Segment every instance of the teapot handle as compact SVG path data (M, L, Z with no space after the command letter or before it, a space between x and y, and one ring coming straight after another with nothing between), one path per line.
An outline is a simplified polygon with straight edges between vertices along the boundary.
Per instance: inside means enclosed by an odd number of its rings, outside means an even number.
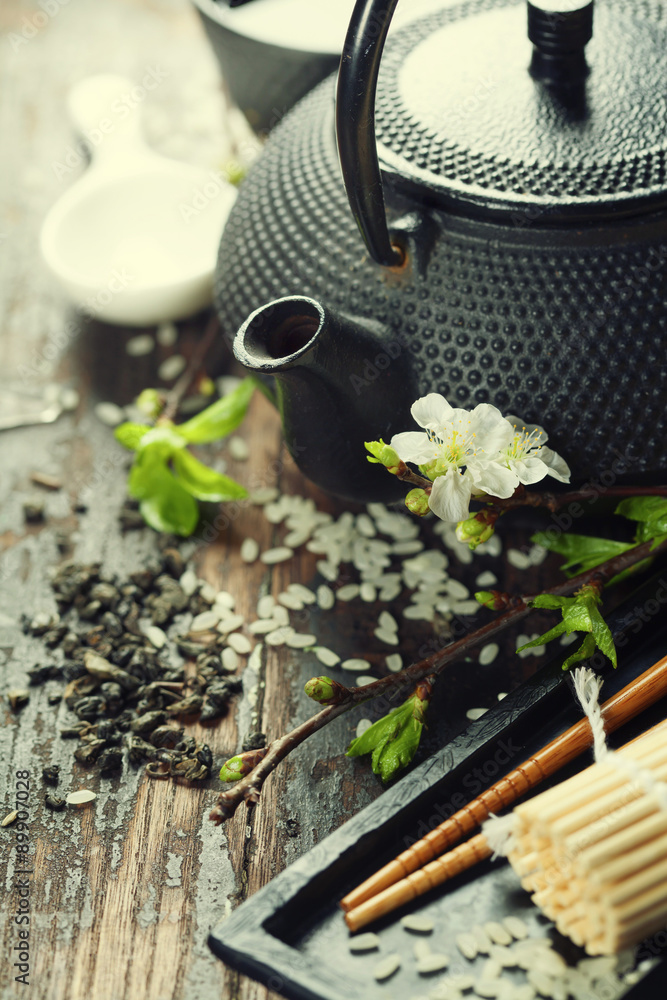
M344 184L352 212L371 256L377 263L386 266L399 266L404 260L402 252L391 243L386 217L382 180L377 153L375 131L375 100L380 62L387 34L398 0L357 0L348 29L339 70L336 101L336 132L339 156Z

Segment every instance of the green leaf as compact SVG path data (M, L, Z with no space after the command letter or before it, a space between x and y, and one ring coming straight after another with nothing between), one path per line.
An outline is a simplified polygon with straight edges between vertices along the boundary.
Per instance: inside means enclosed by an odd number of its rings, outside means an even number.
M199 509L196 501L176 480L167 467L159 447L144 449L138 452L129 477L128 490L130 495L140 500L140 511L146 523L157 531L176 533L186 537L194 532L199 519Z
M424 715L427 703L413 695L402 705L377 721L359 737L352 741L347 751L348 756L354 757L371 753L372 770L386 782L399 770L407 766L411 761L418 748L422 732Z
M235 390L202 411L190 420L178 426L178 431L188 442L197 444L208 443L226 436L238 427L244 418L256 386L256 380L250 376L245 378Z
M615 513L634 521L643 522L649 522L667 519L667 498L655 496L639 496L622 500L616 508Z
M591 631L596 645L612 663L614 667L617 667L617 659L615 646L611 632L597 608L591 612L591 622L592 626Z
M130 422L126 422L115 428L114 435L117 441L124 447L130 450L136 450L140 442L146 433L151 430L150 426Z
M565 606L571 598L560 597L548 594L539 594L534 600L530 602L532 607L549 609L553 609Z
M564 670L570 669L574 664L590 658L595 653L596 644L593 635L587 634L582 643L563 663L562 668Z
M193 497L205 501L226 501L242 499L248 496L247 490L234 480L211 469L193 456L185 448L174 453L171 457L175 474L178 481Z
M562 534L553 539L551 532L539 532L532 536L531 541L561 555L566 556L566 561L560 566L567 576L571 577L600 565L604 561L622 553L633 547L633 543L624 543L602 538L592 537L574 534Z
M565 622L561 621L549 631L538 637L524 644L515 651L519 652L528 648L544 645L566 632L566 627Z
M423 724L419 722L413 717L407 723L394 740L388 740L382 747L379 753L374 752L372 760L372 768L375 774L379 774L384 782L388 781L400 770L406 767L412 760L419 746Z
M385 741L393 738L401 727L411 715L411 708L406 708L407 702L381 718L371 726L359 737L353 740L347 750L346 755L352 757L361 756L372 752L378 743Z

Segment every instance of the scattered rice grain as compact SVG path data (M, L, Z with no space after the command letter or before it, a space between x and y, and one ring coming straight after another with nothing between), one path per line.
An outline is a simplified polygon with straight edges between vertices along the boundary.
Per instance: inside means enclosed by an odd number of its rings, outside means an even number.
M394 975L401 965L401 957L397 954L392 954L387 956L380 962L376 964L373 973L375 979L380 983Z
M179 354L174 354L163 361L159 366L157 372L159 379L166 382L172 381L182 374L188 364L184 356Z
M395 632L380 628L377 628L373 631L376 638L385 644L394 646L399 644L399 640L397 635Z
M314 652L319 662L326 666L336 666L340 661L340 657L332 650L326 647L320 646L316 646Z
M69 793L66 797L66 802L70 805L82 805L91 802L97 798L97 794L89 790L82 789L82 790Z
M376 933L368 932L351 939L348 946L351 953L359 953L377 949L380 947L380 939Z
M496 658L499 651L499 645L496 643L489 643L481 648L479 655L479 663L482 665L490 665Z
M251 492L250 497L250 502L257 506L264 506L276 500L279 496L279 490L275 487L264 487Z
M341 669L352 672L360 672L371 668L371 664L364 659L358 658L350 658L340 663Z
M478 949L477 944L473 935L469 933L463 933L456 936L455 942L459 950L466 959L472 960L478 956Z
M487 713L488 709L484 708L473 708L466 711L466 717L471 721L475 721L482 717L483 715Z
M274 565L287 560L293 557L294 553L292 549L286 546L280 546L267 550L261 554L260 558L263 563L267 565Z
M231 632L235 631L244 625L245 621L244 617L239 614L233 614L228 617L218 622L217 629L222 635L226 635Z
M491 571L486 570L478 575L475 582L478 587L487 587L494 586L498 581L497 576Z
M317 640L316 636L311 634L294 633L286 641L286 643L290 648L301 649L316 645Z
M482 927L492 942L498 945L506 946L512 943L512 937L509 931L498 921L488 921Z
M429 918L416 914L409 914L401 918L400 923L404 930L419 933L432 933L434 926L433 921Z
M359 585L355 584L347 584L340 588L336 592L336 597L340 600L346 602L353 600L359 595L360 589Z
M363 582L360 587L360 596L363 601L369 603L375 602L377 598L377 594L375 586L369 582Z
M100 402L94 408L94 413L99 420L107 426L114 427L125 421L125 414L122 408L111 402Z
M231 458L236 461L246 461L249 457L250 451L247 443L241 436L232 436L228 442L228 449Z
M274 597L271 595L265 595L260 598L257 604L257 613L259 618L267 618L271 617L276 603Z
M514 915L509 915L502 920L503 925L515 940L519 941L524 940L528 937L528 928L525 922L520 918Z
M151 644L157 649L161 649L167 642L167 635L162 629L154 625L148 625L144 630L144 634Z
M208 610L195 616L190 626L190 632L200 632L207 631L216 627L220 619L220 613L216 610Z
M252 563L256 561L259 555L259 544L255 539L248 537L242 543L240 550L241 559L246 563Z
M153 337L149 334L142 334L131 338L125 343L125 350L128 355L132 357L139 357L147 355L153 351L155 344Z
M234 650L237 654L244 655L249 654L252 649L252 645L249 639L241 633L233 632L228 636L227 641L228 646Z
M229 673L233 673L238 669L239 663L239 656L235 649L230 645L222 649L221 657L221 661L224 669Z
M386 660L387 669L391 672L396 673L401 671L403 667L403 661L401 655L397 653L387 655Z
M420 975L427 975L441 971L448 967L449 963L449 958L442 954L435 954L435 953L418 959L417 964L417 970Z

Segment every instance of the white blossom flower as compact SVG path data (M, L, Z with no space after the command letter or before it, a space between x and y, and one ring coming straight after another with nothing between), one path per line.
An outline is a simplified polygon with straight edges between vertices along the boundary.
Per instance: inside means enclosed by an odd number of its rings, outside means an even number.
M517 475L497 459L499 453L508 451L514 436L514 429L497 408L489 404L480 404L471 411L453 408L440 394L431 393L415 402L411 409L412 416L425 432L407 432L394 435L391 445L403 461L415 463L434 483L429 499L429 506L437 516L446 521L458 521L468 516L470 498L474 494L488 494L504 498L511 496L518 483Z
M520 418L508 415L507 419L512 425L515 433L509 447L501 456L508 469L515 473L520 483L526 485L534 484L549 475L564 483L570 483L570 470L564 459L551 449L544 446L549 437L541 426L525 424Z
M520 484L532 484L549 475L563 482L569 482L570 470L562 458L544 445L548 437L539 425L525 425L516 417L505 418L495 406L481 403L471 410L453 408L441 394L431 393L413 403L411 414L424 431L399 433L391 438L391 446L403 461L415 463L433 483L428 502L431 510L443 521L458 522L468 517L470 497L487 495L501 499L509 498Z

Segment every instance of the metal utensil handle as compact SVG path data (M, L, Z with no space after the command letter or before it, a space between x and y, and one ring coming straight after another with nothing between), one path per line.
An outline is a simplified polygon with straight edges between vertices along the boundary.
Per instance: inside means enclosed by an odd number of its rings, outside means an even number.
M375 131L375 100L380 62L387 34L398 0L357 0L348 29L339 70L336 103L336 132L339 156L344 183L352 212L371 256L378 263L385 266L396 266L402 262L402 255L392 245L387 224L382 181L377 153Z

